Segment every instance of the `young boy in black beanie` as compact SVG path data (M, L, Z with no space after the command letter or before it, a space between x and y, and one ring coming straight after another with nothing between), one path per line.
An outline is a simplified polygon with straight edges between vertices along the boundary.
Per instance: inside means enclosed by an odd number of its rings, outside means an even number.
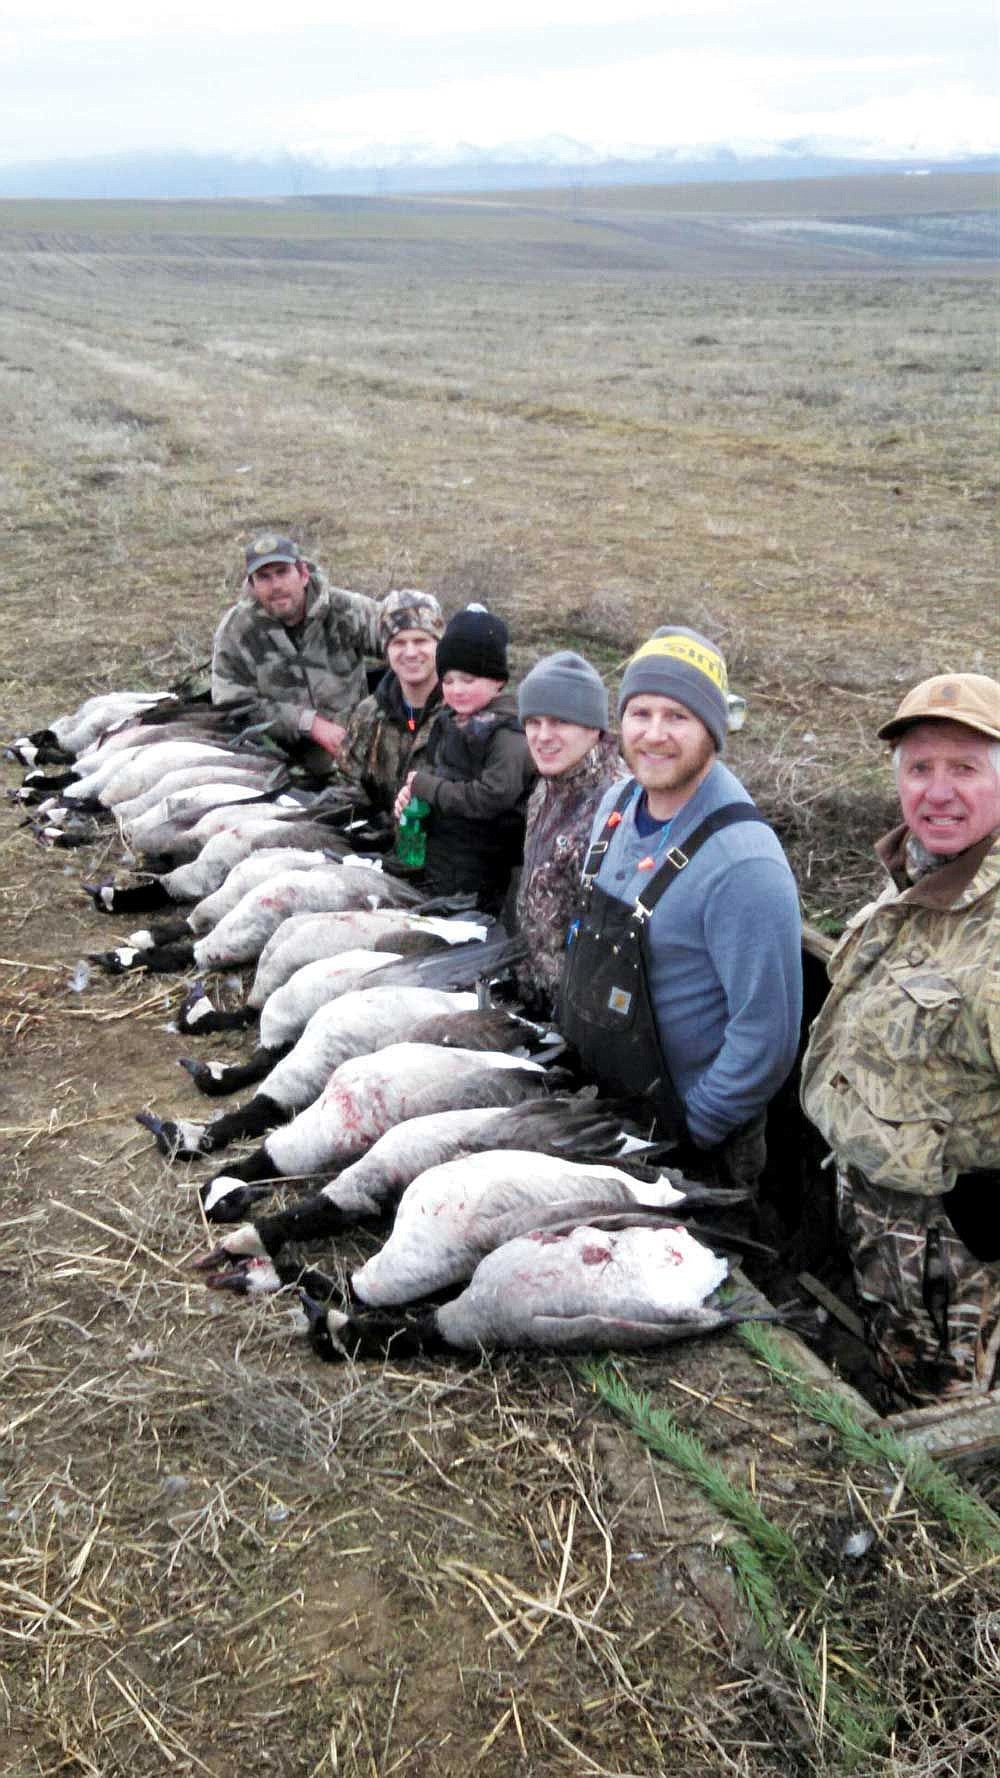
M425 881L432 894L476 892L478 906L485 912L499 913L523 849L525 812L535 773L513 696L507 690L507 627L502 619L474 603L452 617L437 648L436 659L446 709L439 714L421 766L409 775L394 804L397 821L412 797L429 803Z

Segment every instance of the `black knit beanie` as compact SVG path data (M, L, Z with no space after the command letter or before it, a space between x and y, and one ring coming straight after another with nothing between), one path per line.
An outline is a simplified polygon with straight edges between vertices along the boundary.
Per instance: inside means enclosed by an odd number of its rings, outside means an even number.
M509 676L507 658L508 629L503 620L479 604L470 604L451 618L437 647L436 661L439 677L452 669L473 676L506 681Z

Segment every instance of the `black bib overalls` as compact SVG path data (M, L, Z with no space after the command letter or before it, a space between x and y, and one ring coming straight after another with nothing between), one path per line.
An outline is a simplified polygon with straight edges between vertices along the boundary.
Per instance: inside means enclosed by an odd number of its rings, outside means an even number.
M743 802L728 804L711 813L689 837L683 850L671 846L658 870L631 905L603 891L594 880L635 788L634 779L625 786L596 841L592 844L583 869L580 915L570 929L560 991L559 1029L576 1048L585 1068L609 1095L648 1099L658 1131L665 1140L687 1135L683 1107L665 1064L649 989L649 918L660 899L704 842L720 829L739 822L764 820L753 805Z

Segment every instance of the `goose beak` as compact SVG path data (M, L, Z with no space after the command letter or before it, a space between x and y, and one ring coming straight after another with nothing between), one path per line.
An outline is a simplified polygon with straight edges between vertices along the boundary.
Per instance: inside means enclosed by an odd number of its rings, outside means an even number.
M211 1077L209 1064L198 1058L183 1057L178 1059L178 1063L190 1076L196 1086L201 1087L204 1079Z
M82 891L91 898L97 911L106 914L113 912L114 887L112 879L107 879L97 884L81 883Z
M244 1297L276 1294L283 1287L281 1278L270 1260L258 1258L248 1258L238 1262L231 1269L211 1274L205 1278L206 1286L211 1289L225 1291Z
M180 1133L177 1124L162 1120L153 1113L141 1112L135 1115L135 1121L148 1130L154 1137L160 1153L170 1160L177 1158L179 1153Z
M247 1224L226 1237L207 1255L192 1262L193 1269L200 1271L217 1271L221 1268L235 1267L248 1258L267 1258L258 1234L253 1224Z

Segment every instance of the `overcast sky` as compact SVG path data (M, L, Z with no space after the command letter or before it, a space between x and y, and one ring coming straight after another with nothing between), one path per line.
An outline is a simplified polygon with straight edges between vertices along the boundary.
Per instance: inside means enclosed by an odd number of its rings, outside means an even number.
M473 144L486 148L562 135L610 152L735 142L750 148L807 136L831 152L867 151L930 157L990 152L998 146L995 14L989 0L835 0L821 17L799 0L674 0L656 5L640 0L293 0L171 0L161 12L142 0L5 0L0 16L0 60L6 70L0 128L0 163L166 149L255 154L289 151L343 160L406 144Z

